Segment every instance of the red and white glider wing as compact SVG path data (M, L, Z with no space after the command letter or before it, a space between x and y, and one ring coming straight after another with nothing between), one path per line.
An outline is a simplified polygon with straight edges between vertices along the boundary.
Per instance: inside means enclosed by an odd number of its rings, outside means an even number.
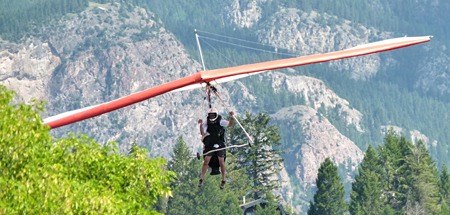
M53 128L55 128L70 124L90 118L119 109L148 99L168 92L183 89L188 89L192 87L199 86L204 83L209 83L213 81L220 82L226 81L248 76L249 74L272 70L299 66L324 62L353 57L397 49L422 43L430 41L431 36L423 36L421 37L405 37L385 40L358 46L340 51L279 60L244 65L226 68L198 72L192 75L164 84L145 90L105 103L76 110L50 117L45 119L43 123Z

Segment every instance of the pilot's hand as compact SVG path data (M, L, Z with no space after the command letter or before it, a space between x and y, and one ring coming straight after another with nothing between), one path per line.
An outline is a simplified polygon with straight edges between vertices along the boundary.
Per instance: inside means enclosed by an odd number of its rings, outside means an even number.
M202 124L203 120L202 122L202 119L199 119L198 122L200 124Z
M229 114L230 116L234 116L234 112L232 111L230 111Z

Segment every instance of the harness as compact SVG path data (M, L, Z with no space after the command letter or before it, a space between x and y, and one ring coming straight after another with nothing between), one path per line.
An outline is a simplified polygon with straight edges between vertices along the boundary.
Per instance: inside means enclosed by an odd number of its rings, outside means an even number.
M220 120L221 122L222 117L220 114L215 121L210 121L208 118L207 122L208 128L207 126L207 131L210 135L210 139L211 137L213 140L213 142L217 142L221 144L224 144L225 140L225 129L224 127L220 125Z

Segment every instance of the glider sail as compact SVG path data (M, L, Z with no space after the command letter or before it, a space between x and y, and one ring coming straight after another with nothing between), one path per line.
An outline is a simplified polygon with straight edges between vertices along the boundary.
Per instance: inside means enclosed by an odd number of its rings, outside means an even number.
M202 84L209 83L214 81L218 83L231 80L266 71L312 64L365 55L392 50L414 45L427 42L431 40L432 36L424 36L420 37L405 37L385 40L381 41L357 46L348 49L322 54L318 54L299 57L244 65L226 68L198 72L192 75L123 97L112 101L64 113L44 119L44 124L54 128L60 127L97 116L109 112L131 105L168 92L177 90L188 89L202 86Z

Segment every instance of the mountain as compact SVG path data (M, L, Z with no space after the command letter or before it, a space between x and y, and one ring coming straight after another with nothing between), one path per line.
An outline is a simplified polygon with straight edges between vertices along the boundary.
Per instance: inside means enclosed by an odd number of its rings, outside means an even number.
M405 34L405 32L395 32L373 20L358 15L353 21L344 9L331 8L327 12L313 4L300 6L289 1L250 0L242 1L214 2L207 4L202 1L182 2L175 1L157 2L134 1L134 4L121 1L90 3L43 24L36 25L19 39L13 40L3 35L0 41L0 83L15 91L23 102L33 98L47 101L45 117L111 100L177 79L202 70L197 55L193 30L196 26L205 31L247 39L273 47L280 52L298 55L328 52ZM218 86L219 93L229 107L213 100L221 113L236 109L238 116L246 110L270 113L274 124L279 127L285 152L282 195L287 203L292 199L297 210L305 212L313 191L318 168L328 156L340 167L341 176L348 186L367 146L381 144L385 128L393 127L413 140L423 139L439 164L449 163L446 129L450 127L448 112L449 58L445 40L436 37L430 43L402 50L322 64L265 73ZM170 93L91 119L53 130L54 137L64 136L69 132L86 133L100 142L118 141L122 152L128 151L132 141L148 148L152 156L169 157L177 138L182 135L194 153L201 147L196 121L204 116L207 108L201 90ZM242 49L234 50L224 46L206 46L204 51L209 69L266 60L265 55ZM377 12L391 14L399 8L380 0L366 3L367 15ZM416 3L419 11L428 8L440 11L436 4L446 8L448 3L441 1L424 1ZM229 53L231 63L220 58L215 47L222 53ZM424 30L422 34L433 34Z
M8 72L2 80L6 86L17 91L25 99L33 97L47 101L47 110L44 117L110 100L187 75L198 70L199 66L185 53L181 44L154 19L145 10L137 8L125 12L120 10L121 6L117 4L105 5L95 5L76 15L71 15L43 29L44 35L30 38L25 44L10 44L17 47L17 52L10 50L3 51L2 61ZM179 129L184 131L189 140L195 137L192 126L189 130L180 129L180 125L195 125L195 113L187 111L195 108L193 102L185 102L196 95L201 98L198 92L184 92L175 94L168 94L116 112L53 131L56 136L64 135L68 132L88 133L101 142L116 140L122 142L121 147L125 152L132 141L153 143L149 145L153 154L167 157L176 138L184 133L177 132Z

